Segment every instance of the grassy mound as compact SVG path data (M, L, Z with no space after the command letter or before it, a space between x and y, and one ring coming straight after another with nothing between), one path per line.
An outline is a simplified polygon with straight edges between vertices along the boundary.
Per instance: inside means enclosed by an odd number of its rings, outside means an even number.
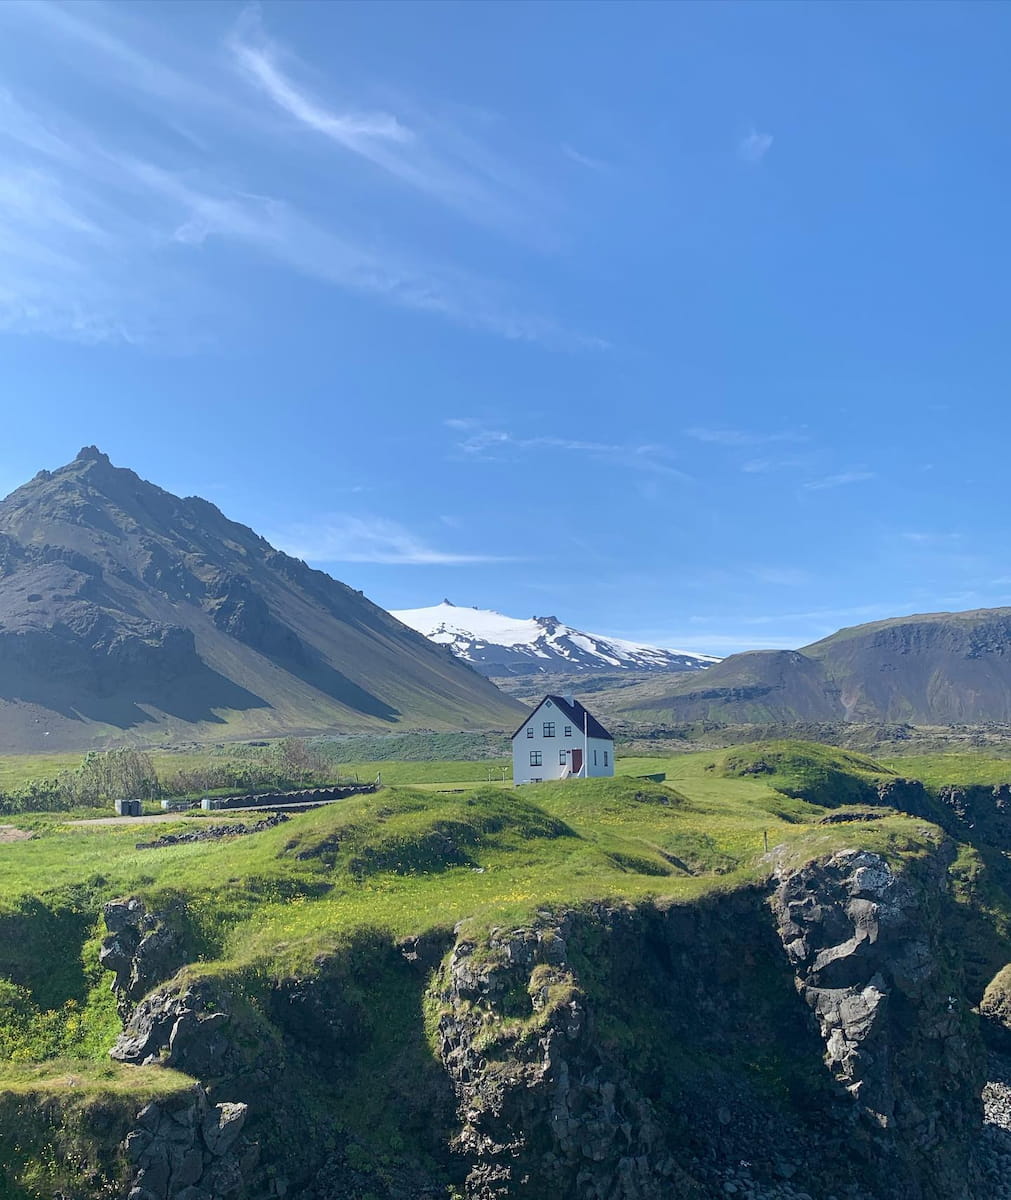
M330 870L360 878L389 871L402 875L442 871L454 866L474 866L476 848L507 850L532 840L579 836L569 827L521 797L493 788L478 788L465 797L431 796L421 792L399 791L384 793L382 801L368 801L346 808L321 810L316 822L300 826L285 845L284 852L303 862L317 860Z
M829 808L850 804L866 804L876 800L878 783L885 778L895 776L896 772L863 755L815 743L783 741L765 741L751 744L728 753L722 762L722 774L734 778L757 777L785 795Z

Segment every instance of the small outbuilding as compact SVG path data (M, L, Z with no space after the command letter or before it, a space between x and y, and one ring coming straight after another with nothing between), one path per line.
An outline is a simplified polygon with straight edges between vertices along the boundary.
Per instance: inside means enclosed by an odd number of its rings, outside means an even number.
M571 696L547 695L512 736L514 785L569 778L606 777L614 775L614 738L585 707Z

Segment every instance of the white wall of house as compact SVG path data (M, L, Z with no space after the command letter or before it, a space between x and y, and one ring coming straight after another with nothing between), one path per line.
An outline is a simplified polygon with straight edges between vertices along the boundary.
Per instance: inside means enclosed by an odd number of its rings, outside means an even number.
M573 776L577 775L578 753L574 764L572 751L584 752L583 729L572 724L560 710L549 701L545 701L528 720L513 740L513 776L515 784L561 779L567 768ZM586 769L578 772L579 777L608 777L614 774L613 744L611 740L590 737L585 746Z

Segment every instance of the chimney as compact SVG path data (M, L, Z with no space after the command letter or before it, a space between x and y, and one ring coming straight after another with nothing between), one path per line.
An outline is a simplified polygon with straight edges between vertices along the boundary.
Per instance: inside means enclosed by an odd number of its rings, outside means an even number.
M569 694L564 694L563 699L571 706L575 704L575 700L574 695Z

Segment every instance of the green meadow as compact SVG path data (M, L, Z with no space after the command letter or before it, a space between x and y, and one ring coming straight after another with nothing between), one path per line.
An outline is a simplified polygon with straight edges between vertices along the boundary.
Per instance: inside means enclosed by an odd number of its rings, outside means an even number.
M313 963L370 930L391 939L452 928L463 919L479 925L532 920L540 910L604 901L677 903L762 881L779 861L817 857L845 844L877 849L896 860L924 852L940 834L935 827L896 813L862 813L880 780L920 773L927 782L1001 782L1007 762L952 754L881 762L818 744L774 741L671 757L621 757L615 778L509 787L506 759L344 763L342 771L384 781L381 790L307 813L255 834L139 850L137 842L168 833L239 822L242 817L196 813L147 827L135 824L84 825L59 816L26 818L32 839L0 844L0 981L1 1058L23 1062L66 1056L102 1059L116 1026L107 991L108 978L97 963L101 903L118 895L136 895L178 924L194 972L224 976L250 971L275 979L312 968ZM841 824L822 823L828 811L850 804L860 819ZM643 777L664 773L663 784Z

